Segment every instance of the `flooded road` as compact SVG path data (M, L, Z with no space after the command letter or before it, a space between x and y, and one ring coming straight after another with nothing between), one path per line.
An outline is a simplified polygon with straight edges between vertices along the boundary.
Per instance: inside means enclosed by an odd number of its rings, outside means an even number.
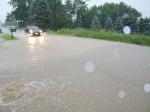
M145 47L127 44L100 40L79 38L53 35L44 35L40 37L28 37L22 32L17 32L15 35L20 38L16 41L9 42L5 42L5 44L0 44L0 112L150 112L150 47Z

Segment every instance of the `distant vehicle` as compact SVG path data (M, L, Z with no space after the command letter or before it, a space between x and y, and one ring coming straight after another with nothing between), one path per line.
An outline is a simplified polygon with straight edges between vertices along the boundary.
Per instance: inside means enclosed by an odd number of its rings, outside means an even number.
M2 33L2 27L0 27L0 33Z
M42 31L39 27L35 26L27 26L25 29L25 33L29 34L31 36L41 36L42 32Z

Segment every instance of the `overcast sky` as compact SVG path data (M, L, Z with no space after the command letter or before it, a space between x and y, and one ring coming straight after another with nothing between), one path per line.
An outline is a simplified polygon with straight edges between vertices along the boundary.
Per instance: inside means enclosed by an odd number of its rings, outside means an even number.
M133 7L134 9L135 7L138 11L142 12L143 17L150 17L150 0L90 0L87 2L89 6L98 5L99 5L103 4L107 2L112 3L110 2L118 3L122 1L123 2ZM7 4L9 0L0 0L0 21L4 22L6 15L6 14L12 10L12 8Z

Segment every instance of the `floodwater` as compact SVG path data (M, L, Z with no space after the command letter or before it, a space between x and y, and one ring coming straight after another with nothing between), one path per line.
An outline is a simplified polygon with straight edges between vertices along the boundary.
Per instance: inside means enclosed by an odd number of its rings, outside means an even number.
M21 32L14 34L20 38L16 41L9 42L5 42L5 44L0 44L0 112L150 112L150 47L145 47L127 44L100 40L79 38L53 35L46 35L39 37L27 37Z

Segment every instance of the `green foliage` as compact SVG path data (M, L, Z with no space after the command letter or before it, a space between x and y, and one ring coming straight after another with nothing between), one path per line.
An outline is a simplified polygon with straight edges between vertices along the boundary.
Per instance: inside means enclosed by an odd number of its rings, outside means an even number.
M150 19L148 18L141 18L139 21L139 32L143 33L144 34L150 35Z
M65 5L65 11L68 17L72 18L73 14L74 16L75 11L74 10L74 6L72 0L66 0Z
M115 30L120 33L122 32L123 28L123 22L121 18L119 16L116 20L115 25Z
M138 29L137 18L133 17L128 17L124 19L124 24L131 27L132 34L133 33L139 32L138 31Z
M105 29L109 30L107 31L112 31L113 29L113 23L111 18L109 17L108 17L105 22Z
M15 37L12 39L12 36L9 34L3 34L1 35L0 36L1 38L7 41L12 40L14 40L18 39Z
M30 8L29 19L30 23L29 21L30 24L38 26L43 29L47 29L49 26L50 14L51 14L49 10L49 5L47 4L47 0L33 0L31 3Z
M75 26L78 27L83 27L86 20L86 19L87 5L82 1L84 0L74 0L73 3L73 12L76 17L77 17L75 22Z
M99 29L100 27L100 23L99 19L97 15L96 14L93 18L91 26L93 29Z
M140 21L139 18L141 18L141 13L139 12L135 9L129 6L122 2L118 3L120 4L114 3L106 3L102 5L98 6L94 6L90 8L88 8L86 2L83 1L85 0L65 0L63 3L62 0L10 0L10 5L13 6L13 11L7 16L6 23L10 24L11 18L14 18L21 27L24 27L26 25L31 24L31 23L39 26L45 29L49 28L53 29L70 28L80 27L90 29L92 26L92 28L96 28L100 26L100 28L107 30L112 31L116 30L118 33L122 32L122 27L127 25L131 27L132 31L132 33L139 33L150 34L150 30L149 32L150 26L150 19L146 18L142 18Z
M92 18L97 12L99 9L101 12L101 13L99 17L99 19L101 23L102 28L105 28L105 22L108 17L112 17L111 18L114 25L116 21L119 16L122 20L123 22L123 25L127 25L125 24L129 22L125 20L128 20L125 18L129 17L133 17L137 19L139 17L141 17L141 13L140 13L136 10L135 9L130 7L131 6L128 6L122 2L118 4L112 3L105 3L104 5L98 6L94 6L91 8L90 9L89 13L91 14L90 18L92 22Z
M150 46L150 38L149 36L139 35L134 34L130 35L121 34L121 33L110 32L106 32L102 30L98 31L89 30L80 28L76 28L78 29L62 29L57 31L57 34L68 35L77 36L87 38L101 39L106 40L115 41L129 43L135 44L139 45Z
M7 16L5 21L5 25L12 26L17 26L17 22L15 18L12 14L13 13L7 13Z
M9 4L10 2L10 5L12 5L14 9L11 13L12 16L15 17L16 21L17 20L20 27L23 26L25 26L26 20L27 22L28 14L28 10L27 1L29 0L10 0Z

